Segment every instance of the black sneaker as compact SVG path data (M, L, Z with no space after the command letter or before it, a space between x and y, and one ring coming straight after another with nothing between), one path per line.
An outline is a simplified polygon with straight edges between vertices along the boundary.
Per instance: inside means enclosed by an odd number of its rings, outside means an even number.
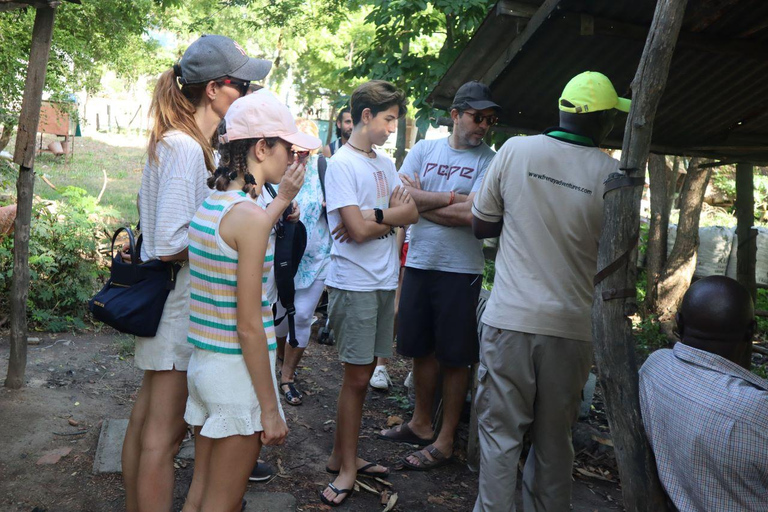
M254 468L250 476L249 477L249 481L253 482L262 483L266 483L272 480L276 476L276 472L273 466L264 462L259 461Z

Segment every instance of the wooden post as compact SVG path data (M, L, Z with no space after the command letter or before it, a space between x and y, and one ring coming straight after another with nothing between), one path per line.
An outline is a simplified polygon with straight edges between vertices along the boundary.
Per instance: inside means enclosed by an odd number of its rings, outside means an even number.
M737 228L736 233L738 242L737 253L737 280L747 288L755 302L757 293L756 280L756 233L753 229L754 219L754 181L752 165L739 163L736 167L736 204Z
M29 283L28 256L34 177L35 142L40 113L42 95L51 45L55 13L55 7L39 7L36 12L31 45L30 55L14 156L14 160L20 167L17 183L17 214L14 227L14 261L11 292L11 310L10 355L5 387L16 389L23 387L27 352L27 302Z
M592 312L593 332L597 362L622 485L623 501L627 512L668 512L665 493L659 481L653 455L643 429L639 404L638 369L635 354L635 342L628 316L635 311L636 261L638 250L634 249L639 233L639 215L642 186L626 186L609 191L604 197L604 226L599 245L598 269L602 270L618 260L615 271L596 285ZM626 125L620 166L630 178L642 178L645 173L645 164L648 157L655 114L666 84L670 63L688 0L659 0L637 71L632 83L633 101ZM607 185L622 177L616 176L608 179Z
M337 111L335 106L331 106L331 113L329 121L329 128L326 137L326 145L330 145L331 142L335 133L336 127L336 119Z

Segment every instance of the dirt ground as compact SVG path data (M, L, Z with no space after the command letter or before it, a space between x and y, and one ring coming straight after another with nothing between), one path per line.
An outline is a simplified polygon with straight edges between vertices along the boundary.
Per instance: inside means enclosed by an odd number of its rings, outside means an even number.
M107 418L128 418L142 373L133 366L132 347L129 337L104 331L100 333L62 334L31 333L39 341L29 347L26 386L20 390L0 389L0 510L34 512L116 511L124 508L124 492L120 475L93 475L92 467L102 421ZM267 484L251 484L251 490L288 492L296 496L300 511L330 510L318 500L318 492L332 479L323 470L332 445L336 402L342 371L333 347L322 346L312 341L299 370L300 387L308 394L300 407L284 406L291 431L284 447L265 449L261 457L280 468L282 474ZM376 432L385 425L389 416L409 417L409 400L402 384L408 369L406 360L395 358L390 365L390 373L395 384L389 393L368 392L360 438L361 454L371 460L377 460L394 468L390 481L398 497L396 511L470 511L476 495L477 475L467 468L463 448L458 449L456 463L432 472L424 473L398 470L398 460L409 451L409 447L375 439ZM593 474L589 476L574 470L573 510L579 512L620 510L621 493L616 483L599 480L581 455L577 464ZM360 489L343 508L350 511L374 511L382 509L380 497ZM178 460L175 511L180 509L192 476L193 464ZM9 349L7 332L0 336L0 378L6 375ZM71 450L54 464L42 464L39 459L52 450L64 448ZM466 447L467 427L465 423L461 429L459 444ZM379 490L386 489L383 485L362 479Z

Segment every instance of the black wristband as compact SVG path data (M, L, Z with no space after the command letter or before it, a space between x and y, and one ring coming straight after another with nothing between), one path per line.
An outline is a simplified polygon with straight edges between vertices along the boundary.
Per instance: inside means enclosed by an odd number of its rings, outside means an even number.
M383 220L383 210L378 208L374 208L375 219L376 223L381 224L382 224Z

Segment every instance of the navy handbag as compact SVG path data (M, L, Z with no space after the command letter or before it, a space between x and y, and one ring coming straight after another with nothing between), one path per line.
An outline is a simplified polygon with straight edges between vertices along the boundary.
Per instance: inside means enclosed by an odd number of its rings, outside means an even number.
M176 275L181 266L175 263L152 260L140 264L141 234L137 242L130 227L122 227L115 232L112 238L111 254L112 262L110 277L106 284L88 303L88 307L93 317L122 332L143 337L152 337L156 335L166 300L170 292L175 286ZM124 231L128 234L131 262L123 261L122 253L114 254L114 246L117 236Z

